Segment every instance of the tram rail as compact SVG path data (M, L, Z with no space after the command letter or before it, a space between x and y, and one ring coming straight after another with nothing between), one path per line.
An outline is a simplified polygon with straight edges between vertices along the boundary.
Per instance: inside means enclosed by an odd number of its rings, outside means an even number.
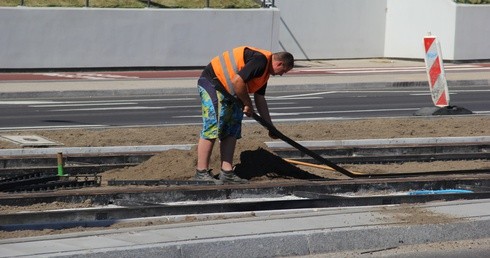
M62 202L67 203L82 203L89 200L93 207L85 209L19 212L0 214L0 230L14 230L109 225L118 221L128 219L181 215L190 216L207 213L251 212L261 210L278 210L395 204L421 202L490 198L490 168L429 172L422 171L406 173L376 174L360 174L348 179L302 180L293 179L286 181L264 183L251 181L244 185L215 185L200 181L158 180L110 180L108 186L94 187L100 184L100 177L96 173L117 167L139 165L157 153L145 152L137 153L115 153L75 155L64 155L64 171L68 174L64 177L56 175L57 168L56 157L42 156L2 157L0 172L0 190L6 190L10 193L0 194L0 205L27 206L42 203ZM333 162L360 164L395 162L447 160L464 160L489 159L488 145L480 143L472 146L427 146L410 151L405 147L368 146L365 150L361 146L345 148L313 149ZM59 187L43 187L49 181L42 182L44 177L54 180L74 176L81 185L62 186L60 181ZM303 155L286 150L272 149L283 158L308 161ZM435 192L450 190L456 191L433 194L410 195L410 192L422 190ZM67 191L57 191L57 189L78 188ZM9 191L16 186L18 190ZM32 174L38 175L30 178Z
M485 199L490 198L490 173L479 174L452 176L429 176L413 178L380 178L327 181L303 181L263 184L253 183L245 185L183 185L175 187L164 186L143 188L135 187L125 189L117 188L106 188L102 191L90 191L82 189L65 192L11 194L0 198L0 205L25 205L44 202L83 202L89 198L95 207L87 209L76 209L0 214L0 230L16 230L86 226L107 226L120 220L139 218L154 218L164 216L184 215L191 216L198 214L241 212L250 212L264 210L290 210L294 209L381 205L438 201ZM422 189L436 191L446 190L438 194L409 194Z

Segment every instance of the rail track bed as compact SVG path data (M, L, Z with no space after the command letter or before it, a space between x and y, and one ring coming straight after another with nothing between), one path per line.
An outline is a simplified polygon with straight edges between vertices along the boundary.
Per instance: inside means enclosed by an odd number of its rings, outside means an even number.
M379 205L490 198L490 167L470 170L376 174L355 174L351 179L321 180L290 180L252 181L243 185L215 185L200 181L156 180L110 180L107 187L94 187L100 184L99 172L114 168L139 165L157 153L151 152L135 152L131 153L117 153L71 154L63 156L64 171L71 176L77 177L78 185L34 189L22 188L22 180L42 184L39 179L29 177L34 174L49 178L61 178L55 175L60 163L54 155L28 155L4 157L0 158L0 190L15 186L21 190L0 192L0 205L26 206L44 203L67 203L76 204L90 202L91 208L57 209L46 211L25 211L0 214L0 230L12 230L73 227L108 226L124 220L157 218L164 216L195 216L199 214L220 214L234 212L247 212L253 216L253 211ZM324 144L314 146L309 143L304 144L334 162L360 164L418 161L425 162L439 160L465 160L469 162L478 159L488 160L490 156L488 136L476 141L458 142L435 139L436 142L409 142L413 139L387 143L377 142L357 142L357 146L343 141L341 145ZM311 162L300 153L284 146L268 146L282 158ZM85 186L79 189L63 190Z
M36 193L19 193L0 196L0 205L30 205L38 203L63 202L70 203L81 203L89 200L94 205L90 208L25 212L0 214L0 229L6 231L31 229L106 226L125 220L139 218L157 218L163 216L183 215L192 217L198 214L210 214L236 212L250 212L264 210L278 210L375 205L383 205L409 203L421 203L435 201L446 201L466 199L490 199L490 173L485 174L426 176L407 178L379 178L326 181L303 181L297 180L285 182L254 182L243 185L183 185L142 187L138 186L90 188L66 191L59 191Z

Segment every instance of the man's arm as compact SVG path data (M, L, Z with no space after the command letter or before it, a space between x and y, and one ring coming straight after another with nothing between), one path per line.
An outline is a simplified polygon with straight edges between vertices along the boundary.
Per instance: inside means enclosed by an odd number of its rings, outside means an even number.
M264 119L271 124L272 124L267 102L264 95L256 94L254 94L254 99L256 107L260 116Z
M255 93L254 96L255 105L256 105L259 115L271 125L273 126L273 124L270 115L267 102L264 95L259 94ZM272 139L277 139L277 136L273 135L269 130L269 137L274 138Z
M246 48L244 53L245 59L245 65L237 74L232 80L234 86L236 96L241 100L244 105L243 111L249 118L254 111L254 110L248 89L247 82L255 78L261 77L267 68L268 61L265 55L259 52L254 51Z
M250 117L254 111L252 101L249 95L247 85L242 78L237 73L232 80L232 81L237 98L240 99L244 106L243 108L243 112L244 112L246 116ZM260 115L260 110L259 113Z

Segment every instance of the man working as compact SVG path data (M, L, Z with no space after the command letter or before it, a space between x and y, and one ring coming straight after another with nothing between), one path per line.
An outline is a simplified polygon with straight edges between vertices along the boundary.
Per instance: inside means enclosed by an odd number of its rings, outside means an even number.
M289 52L272 53L268 51L251 47L241 46L213 58L203 71L198 81L198 88L201 99L202 107L203 126L197 148L198 156L195 179L199 180L212 181L216 183L244 183L248 181L238 177L233 170L233 159L236 141L241 138L241 125L244 114L250 117L255 111L249 93L254 93L255 105L260 116L268 122L272 124L265 96L266 86L270 75L281 75L292 69L294 65L294 58ZM214 179L209 164L213 146L218 137L220 141L221 171L218 180ZM240 101L233 100L232 96ZM269 131L269 136L274 137Z

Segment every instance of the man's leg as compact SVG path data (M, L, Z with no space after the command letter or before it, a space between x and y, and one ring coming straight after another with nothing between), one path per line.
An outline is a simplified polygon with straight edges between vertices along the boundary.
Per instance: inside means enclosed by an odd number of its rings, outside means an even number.
M206 181L210 181L216 184L222 184L222 181L214 178L210 168L209 167L210 159L215 141L215 139L208 139L200 138L198 144L197 150L198 154L198 158L196 168L196 173L194 177L195 180Z
M222 183L229 184L240 184L248 182L248 180L240 178L234 173L233 166L233 159L237 138L232 136L227 136L226 138L222 139L220 143L221 165L220 179Z
M218 99L216 93L216 91L210 82L205 78L200 78L198 81L198 89L201 100L202 110L203 125L197 147L197 156L196 173L193 179L207 181L212 181L216 183L221 183L221 181L214 179L210 167L210 159L215 141L218 136L218 123L219 119L216 112L218 105Z
M231 136L227 136L227 137L221 140L220 145L221 165L221 170L226 171L231 171L233 168L233 158L237 139L235 137Z
M213 148L215 141L215 139L206 139L200 138L198 142L197 152L197 165L196 169L200 171L207 170L209 169L210 158L212 153Z

